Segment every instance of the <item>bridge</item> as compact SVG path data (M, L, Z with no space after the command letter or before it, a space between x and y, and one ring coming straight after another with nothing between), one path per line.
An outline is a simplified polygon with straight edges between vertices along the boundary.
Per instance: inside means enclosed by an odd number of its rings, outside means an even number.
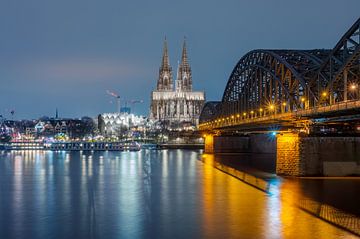
M270 131L274 134L278 134L275 147L278 162L283 158L290 158L288 154L281 156L284 152L278 147L289 147L287 141L296 141L296 147L300 146L303 141L314 135L322 136L331 134L336 135L343 134L355 136L360 130L360 17L340 39L333 49L297 50L253 50L243 56L235 66L229 78L221 101L206 102L200 116L199 130L205 135L206 150L210 152L216 151L214 137L218 139L227 137L246 136L253 134L265 134ZM309 174L298 168L295 174L304 175ZM277 173L291 174L295 173L282 171L277 165ZM356 153L357 137L352 138ZM312 174L320 174L324 171L323 167ZM341 166L346 165L337 161ZM301 154L298 149L296 154ZM358 160L353 160L358 165Z

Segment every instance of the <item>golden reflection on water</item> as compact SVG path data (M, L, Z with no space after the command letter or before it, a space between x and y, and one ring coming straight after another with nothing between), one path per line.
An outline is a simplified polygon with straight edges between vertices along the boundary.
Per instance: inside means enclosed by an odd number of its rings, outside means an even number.
M204 237L209 238L291 238L358 238L350 234L303 211L297 207L299 200L301 200L299 191L298 184L293 184L279 183L271 187L278 187L268 194L242 182L234 177L227 175L213 167L216 165L214 154L202 154L204 176L203 198L204 196Z

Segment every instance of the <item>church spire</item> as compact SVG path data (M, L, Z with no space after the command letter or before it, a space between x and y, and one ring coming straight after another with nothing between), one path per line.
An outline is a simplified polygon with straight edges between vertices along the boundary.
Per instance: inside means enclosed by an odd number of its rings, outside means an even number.
M166 37L165 37L163 49L162 63L161 67L163 68L170 67L169 60L168 52L167 41Z
M188 60L186 44L186 38L184 37L181 62L179 68L179 75L177 80L182 82L181 83L182 89L185 91L192 91L192 77L191 68Z
M161 65L159 71L159 76L157 84L157 90L160 91L170 91L173 89L172 70L171 65L170 67L168 52L167 41L166 37L165 37L163 49L163 53Z
M184 37L183 46L182 53L182 57L181 62L183 66L187 66L189 67L188 59L187 55L186 42L186 37Z

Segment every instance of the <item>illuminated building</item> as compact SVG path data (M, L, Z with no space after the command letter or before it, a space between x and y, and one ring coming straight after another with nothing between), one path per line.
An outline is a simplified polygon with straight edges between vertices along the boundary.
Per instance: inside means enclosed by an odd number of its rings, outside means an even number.
M117 135L122 132L128 130L132 127L141 126L145 125L147 123L147 119L145 117L132 114L124 113L103 113L98 116L98 126L101 134L104 135Z
M186 46L186 42L184 41L181 61L178 67L177 76L175 83L175 88L173 83L172 70L169 61L168 51L166 39L165 38L162 61L159 71L159 78L158 78L156 90L152 91L151 96L150 119L163 122L166 125L173 128L179 127L182 123L189 123L193 125L197 125L199 116L205 100L204 92L197 91L193 91L192 86L192 74L190 65L188 61Z

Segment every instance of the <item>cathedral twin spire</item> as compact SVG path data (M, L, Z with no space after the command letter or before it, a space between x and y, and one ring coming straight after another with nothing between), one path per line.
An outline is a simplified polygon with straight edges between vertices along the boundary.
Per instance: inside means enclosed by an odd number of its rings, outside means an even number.
M188 59L186 45L186 39L184 39L183 45L181 62L178 66L177 77L175 84L175 91L192 91L192 81L191 68ZM167 42L166 38L165 38L163 50L162 63L159 70L159 77L157 85L157 91L173 91L174 85L173 87L172 70L169 61Z

